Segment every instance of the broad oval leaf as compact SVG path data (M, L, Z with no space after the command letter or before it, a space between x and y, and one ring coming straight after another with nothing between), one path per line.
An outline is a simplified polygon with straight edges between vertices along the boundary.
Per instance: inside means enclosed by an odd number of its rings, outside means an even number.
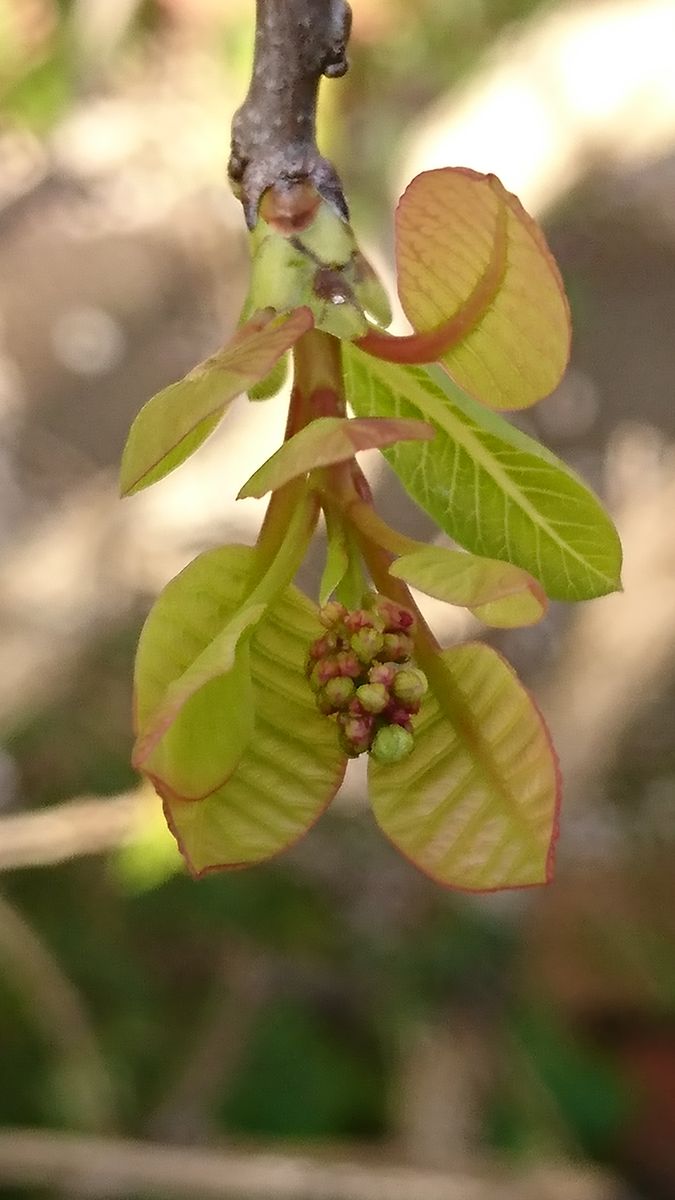
M265 378L279 360L314 324L310 309L301 308L279 317L269 309L257 314L238 330L229 345L193 369L184 379L165 388L146 403L133 422L123 454L120 477L121 495L130 495L156 482L180 465L203 443L222 418L227 407L237 396Z
M480 891L545 884L551 880L560 796L560 778L548 731L532 700L507 663L490 646L469 644L444 651L423 664L432 686L415 723L415 747L409 758L393 767L369 763L369 791L375 816L382 830L406 857L437 881L449 887Z
M547 598L540 584L525 571L510 564L440 547L428 546L398 559L390 566L390 574L427 594L451 604L468 608L485 624L501 628L513 628L535 624L545 616L547 609Z
M422 333L445 326L447 348L439 359L456 382L483 403L495 409L522 409L547 396L559 383L569 360L571 333L569 308L560 274L540 228L496 177L461 168L449 168L425 172L414 179L400 200L396 217L398 288L403 307L414 329Z
M314 469L345 461L352 458L356 452L390 446L401 440L430 440L435 434L431 426L419 420L355 419L332 417L320 417L315 419L284 443L250 478L243 486L237 498L262 497L268 492L279 488L289 481Z
M185 800L163 789L166 816L191 871L197 875L213 869L249 865L269 858L297 840L319 816L335 794L344 773L345 759L338 747L335 726L319 713L303 672L308 646L321 632L314 605L290 585L266 612L248 641L248 666L252 692L253 735L241 749L238 763L226 782L202 800ZM228 546L203 553L165 591L148 618L147 629L156 624L156 635L137 661L136 706L138 727L147 723L161 702L172 679L185 671L212 637L214 628L224 628L241 606L254 553L248 547ZM236 721L238 708L247 702L246 696L233 695L226 708L214 707L211 724ZM172 587L175 604L173 620L158 607ZM185 604L176 587L178 583L189 604Z
M560 600L586 600L620 589L621 547L616 530L596 497L571 470L540 444L484 408L454 386L440 368L412 368L380 362L350 346L343 347L348 401L358 416L419 417L430 422L437 432L433 441L412 447L403 443L383 452L411 495L455 541L473 553L513 563L537 578L550 598Z

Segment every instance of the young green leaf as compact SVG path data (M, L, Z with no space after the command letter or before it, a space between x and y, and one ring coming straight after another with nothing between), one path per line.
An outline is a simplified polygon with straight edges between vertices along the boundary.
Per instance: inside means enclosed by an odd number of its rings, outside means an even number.
M318 417L288 440L256 471L240 490L238 498L260 497L308 471L350 459L359 451L390 446L401 440L428 440L434 437L433 427L418 420L392 420L379 418L366 420L331 417Z
M122 495L130 495L156 482L185 461L204 441L220 421L228 405L240 394L266 377L279 359L314 323L308 308L302 308L280 317L270 310L257 314L237 331L229 345L196 367L182 380L169 386L150 399L139 412L131 428L122 458L120 485Z
M326 525L326 538L327 542L325 567L321 579L319 593L320 606L324 606L345 578L350 569L350 552L345 524L341 518L334 515L331 509L327 508L324 512Z
M547 608L546 596L540 584L523 570L510 564L440 547L430 546L397 559L390 568L390 574L423 592L448 603L468 608L486 624L502 628L512 628L535 624L545 616Z
M493 649L479 643L449 649L423 662L431 687L415 725L414 753L394 768L369 762L369 791L375 816L384 833L415 864L434 879L447 886L478 891L543 884L551 880L560 788L557 764L543 719L510 667Z
M217 868L238 867L264 861L296 841L312 825L336 793L344 773L346 759L338 746L335 726L318 712L304 672L308 645L322 633L315 606L292 584L278 598L255 629L248 645L255 728L227 782L203 800L189 801L164 793L166 817L193 874L198 875ZM203 641L203 625L214 619L227 620L241 603L254 553L248 548L231 546L206 553L183 574L195 572L188 636L193 644ZM140 663L138 700L140 716L147 713L165 691L167 671L159 651L152 664ZM217 714L224 723L237 717L233 706ZM168 626L163 642L167 656L173 652Z
M594 494L550 452L497 415L489 412L455 387L440 368L413 368L381 362L348 345L343 348L348 399L357 416L418 417L430 422L437 431L433 441L412 447L402 443L384 452L410 494L456 542L476 554L513 563L537 578L550 598L561 600L583 600L603 595L620 588L621 548L616 530Z
M440 360L459 385L489 407L497 409L521 409L549 394L558 384L568 363L571 332L569 310L558 268L539 227L494 175L485 175L463 168L448 168L423 173L413 180L399 202L396 216L398 287L403 307L416 332L443 330L446 348Z
M133 766L147 774L163 790L190 800L198 800L209 794L229 776L239 760L253 729L253 714L246 637L265 613L265 604L255 604L236 610L224 628L202 626L207 642L185 669L169 681L161 701L140 733L133 754ZM183 573L179 587L169 586L170 596L161 595L142 634L137 662L139 682L156 667L157 654L167 650L167 630L174 636L171 644L176 662L192 620L192 602L195 587L217 586L217 580L202 577L199 582Z

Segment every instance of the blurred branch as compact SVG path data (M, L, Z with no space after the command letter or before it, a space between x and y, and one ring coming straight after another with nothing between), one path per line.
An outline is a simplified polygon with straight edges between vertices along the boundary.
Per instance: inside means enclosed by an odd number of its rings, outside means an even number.
M619 1193L599 1175L564 1168L544 1169L524 1178L506 1179L503 1171L491 1177L422 1171L409 1168L359 1163L342 1159L326 1161L309 1157L264 1152L253 1154L213 1152L30 1130L10 1130L0 1134L0 1185L75 1189L81 1195L101 1189L107 1197L159 1197L163 1200L186 1200L187 1196L210 1200L420 1200L613 1200Z
M33 1021L59 1056L58 1066L62 1073L62 1089L70 1110L70 1118L87 1128L100 1129L110 1122L112 1085L84 1006L76 988L64 974L56 960L28 922L16 909L0 896L0 959L3 963L5 977L21 992Z
M143 789L110 798L80 798L39 811L0 817L0 870L53 865L79 857L104 853L115 849L132 840L138 831L145 793Z

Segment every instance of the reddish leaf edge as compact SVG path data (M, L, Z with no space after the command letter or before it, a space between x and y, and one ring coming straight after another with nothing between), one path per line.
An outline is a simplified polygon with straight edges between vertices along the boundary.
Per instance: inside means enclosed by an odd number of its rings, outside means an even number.
M559 757L547 722L532 692L522 681L510 662L498 651L492 647L488 647L505 664L526 694L534 709L544 733L553 764L556 789L551 834L545 864L545 878L539 882L525 884L503 885L481 888L449 883L421 865L401 848L397 842L382 828L372 808L370 810L375 824L380 833L398 854L425 877L446 891L460 894L489 895L509 891L529 891L548 886L554 882L557 848L560 835L560 819L563 795L563 783ZM485 643L479 642L472 644L485 645Z
M477 392L458 383L442 356L458 345L476 327L477 321L453 338L455 323L461 318L470 319L472 305L480 303L480 297L476 294L489 282L496 244L495 238L490 262L470 296L450 319L430 331L397 336L372 326L366 335L353 343L361 350L384 361L406 365L427 365L437 362L453 382L478 401L491 408ZM566 352L560 378L564 376L570 362L573 330L569 300L557 261L538 222L528 213L517 196L506 189L499 178L492 173L481 173L471 168L458 166L441 168L420 173L411 180L398 202L395 219L397 223L401 204L411 187L424 175L448 173L461 174L475 181L486 181L503 203L501 210L506 218L506 208L510 209L521 222L545 259L564 306L567 331ZM505 258L500 284L503 279L507 263ZM451 340L445 344L444 339L449 333ZM538 401L547 397L543 394ZM501 408L495 411L509 411ZM496 295L498 284L492 297Z
M303 468L284 478L284 483L301 476L311 470L351 460L355 454L374 449L385 449L401 441L432 441L436 435L436 429L430 424L418 419L377 417L363 418L356 417L348 418L333 418L339 421L351 443L343 452L327 455L317 454L317 461L312 468ZM310 423L288 440L256 470L242 486L235 499L260 498L282 484L266 485L262 491L255 482L272 461L280 457L295 440L306 436L306 431L311 430L314 422Z
M286 347L281 350L269 369L255 381L259 384L304 334L314 329L314 318L310 309L305 305L295 309L281 312L271 308L260 309L243 325L239 326L228 343L215 353L236 349L248 337L261 333L276 319L284 317L301 320L301 327ZM215 424L210 432L214 432L218 425L225 417L224 407L229 402L224 402L223 410L220 414L212 413L201 418L169 451L162 454L135 479L119 493L122 499L128 499L146 488L142 481L159 466L170 452L178 450L194 433L203 423L215 419ZM232 374L239 374L243 380L247 380L249 376L236 368L230 368ZM201 364L196 364L178 383L185 381ZM244 382L238 394L244 394L252 384ZM153 482L160 482L165 476ZM184 465L185 460L177 465Z
M432 330L401 336L391 335L373 326L362 338L356 340L357 347L367 353L384 361L408 365L422 365L438 361L459 344L474 330L496 297L505 277L507 266L507 204L500 181L493 175L485 175L462 168L442 168L443 172L464 172L478 179L487 180L500 201L489 260L472 291L453 315ZM412 180L401 197L397 207L396 222L401 204L411 187L424 175L434 174L439 172L423 172ZM499 186L499 190L493 186L493 181Z
M307 826L293 839L268 856L251 862L213 864L200 869L195 868L174 823L169 810L170 801L159 793L166 822L169 830L176 842L180 853L190 876L196 881L213 874L251 869L273 861L300 843L311 831L333 802L343 782L346 771L348 760L345 756L326 801ZM193 803L183 799L182 803Z

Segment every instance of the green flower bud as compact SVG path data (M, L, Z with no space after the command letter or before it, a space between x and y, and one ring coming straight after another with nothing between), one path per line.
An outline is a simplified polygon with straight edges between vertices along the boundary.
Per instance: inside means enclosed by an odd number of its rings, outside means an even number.
M376 629L371 627L366 627L353 634L350 640L351 648L362 663L370 663L382 651L384 644L384 635Z
M331 715L348 707L355 694L355 686L351 678L345 677L337 677L328 681L324 687L317 695L317 703L320 711L327 715Z
M399 725L383 726L375 736L370 752L376 761L384 765L392 765L405 759L412 751L414 744L413 734Z
M381 651L377 656L383 661L388 661L396 663L403 663L408 661L412 655L413 647L412 639L406 633L385 633L383 639L383 643Z
M428 690L428 683L426 677L422 671L414 667L406 667L398 672L392 684L393 695L403 705L407 707L419 705Z
M331 600L319 610L319 619L322 625L327 628L331 628L343 621L347 613L346 609L339 601Z
M386 708L390 700L390 697L386 687L381 683L368 683L360 686L356 692L356 696L362 707L367 712L373 714L379 714Z

